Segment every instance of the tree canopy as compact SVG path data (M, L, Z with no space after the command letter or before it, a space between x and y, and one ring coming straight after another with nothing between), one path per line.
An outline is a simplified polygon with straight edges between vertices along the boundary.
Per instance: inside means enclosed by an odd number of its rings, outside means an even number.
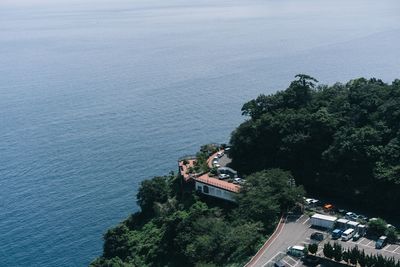
M92 267L116 266L114 267L143 266L242 266L254 254L265 239L266 235L270 234L277 222L280 213L293 207L304 195L302 188L295 186L290 172L274 169L253 174L248 177L248 181L239 194L237 203L227 203L219 199L210 199L192 192L182 193L181 188L177 187L180 177L173 176L157 177L142 182L137 195L141 211L135 214L117 226L107 231L104 237L104 244L103 255L91 263Z
M232 166L241 172L247 174L270 168L281 168L291 171L297 183L304 185L308 192L328 197L335 197L384 211L396 211L395 203L400 203L400 134L400 79L388 84L378 79L366 79L362 78L349 81L345 84L337 83L331 86L322 85L316 86L317 80L304 74L297 76L287 89L270 95L261 95L243 105L242 112L247 118L232 134L230 142L232 146L230 153L233 159Z

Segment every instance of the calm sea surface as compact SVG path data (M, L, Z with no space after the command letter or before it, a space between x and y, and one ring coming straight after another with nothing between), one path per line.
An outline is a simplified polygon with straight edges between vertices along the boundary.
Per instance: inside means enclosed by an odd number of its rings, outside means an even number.
M240 114L241 104L262 92L269 93L285 88L296 73L308 73L326 84L362 76L379 77L388 82L400 77L400 2L396 0L383 1L357 0L321 0L179 1L126 0L92 1L69 1L1 0L0 5L0 266L85 266L102 252L102 233L137 210L135 195L139 184L143 179L177 170L177 157L195 152L200 145L209 142L227 142L231 131L243 120Z

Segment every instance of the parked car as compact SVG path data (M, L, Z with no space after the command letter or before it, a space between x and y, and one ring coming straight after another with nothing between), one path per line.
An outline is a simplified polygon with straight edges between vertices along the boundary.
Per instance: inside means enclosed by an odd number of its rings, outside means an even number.
M286 265L281 261L276 262L274 263L274 267L284 267L288 266Z
M234 184L241 184L242 180L242 178L236 177L238 178L234 178L233 181Z
M338 239L342 236L343 232L341 229L336 229L332 231L332 239Z
M387 245L387 238L386 236L382 236L376 241L375 248L377 249L381 249Z
M230 178L231 177L227 174L221 174L217 177L221 180L222 180Z
M298 246L292 246L288 247L287 254L292 256L301 258L302 257L305 255L305 248L304 246L300 246L296 245Z
M347 212L345 216L346 219L356 221L358 219L358 215L352 212Z
M352 239L353 235L354 237L355 231L355 230L351 228L350 228L346 230L342 233L341 240L343 241L347 241L351 239Z
M322 233L318 232L315 232L311 234L310 239L314 240L321 241L324 239L324 235Z
M360 239L361 235L358 233L356 233L353 237L353 241L356 241Z

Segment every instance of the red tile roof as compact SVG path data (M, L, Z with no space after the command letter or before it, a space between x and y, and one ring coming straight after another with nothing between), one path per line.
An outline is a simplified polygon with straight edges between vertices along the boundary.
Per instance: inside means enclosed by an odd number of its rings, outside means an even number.
M194 179L196 180L203 183L218 187L219 188L233 192L238 193L241 187L240 186L223 180L219 180L218 178L210 177L208 174L208 173L195 178Z

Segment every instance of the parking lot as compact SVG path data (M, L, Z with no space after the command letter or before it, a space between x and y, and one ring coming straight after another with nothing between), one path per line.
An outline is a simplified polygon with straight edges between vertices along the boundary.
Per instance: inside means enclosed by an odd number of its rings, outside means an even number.
M286 254L287 248L293 245L301 245L305 246L311 243L309 236L316 230L310 228L309 220L308 216L301 215L303 216L288 216L281 230L279 231L277 236L266 250L262 254L257 261L252 264L251 267L269 267L274 265L274 263L280 260L290 267L296 267L303 266L301 260L298 258L292 257Z
M271 243L257 260L252 265L248 265L248 267L272 267L274 263L280 261L289 267L298 267L305 266L299 258L293 257L286 254L288 246L298 245L307 246L311 243L315 243L315 241L310 239L310 235L315 232L320 232L324 234L324 240L319 243L317 255L323 256L323 247L325 243L330 242L337 242L341 244L343 248L352 248L356 246L361 250L363 249L366 254L381 254L386 257L393 257L398 260L400 260L400 246L390 244L381 249L375 249L375 241L363 237L356 241L348 240L350 241L332 240L331 237L330 231L322 231L311 228L311 224L307 215L303 215L299 216L288 216L282 228L278 231L277 235Z
M393 257L396 259L400 260L400 245L389 244L384 247L385 248L380 249L376 249L375 246L375 240L371 240L366 238L361 238L360 240L356 241L351 241L353 240L347 241L335 240L335 241L340 243L341 244L343 248L351 248L355 246L357 246L360 250L364 250L366 254L370 254L374 255L377 254L381 254L386 257Z

